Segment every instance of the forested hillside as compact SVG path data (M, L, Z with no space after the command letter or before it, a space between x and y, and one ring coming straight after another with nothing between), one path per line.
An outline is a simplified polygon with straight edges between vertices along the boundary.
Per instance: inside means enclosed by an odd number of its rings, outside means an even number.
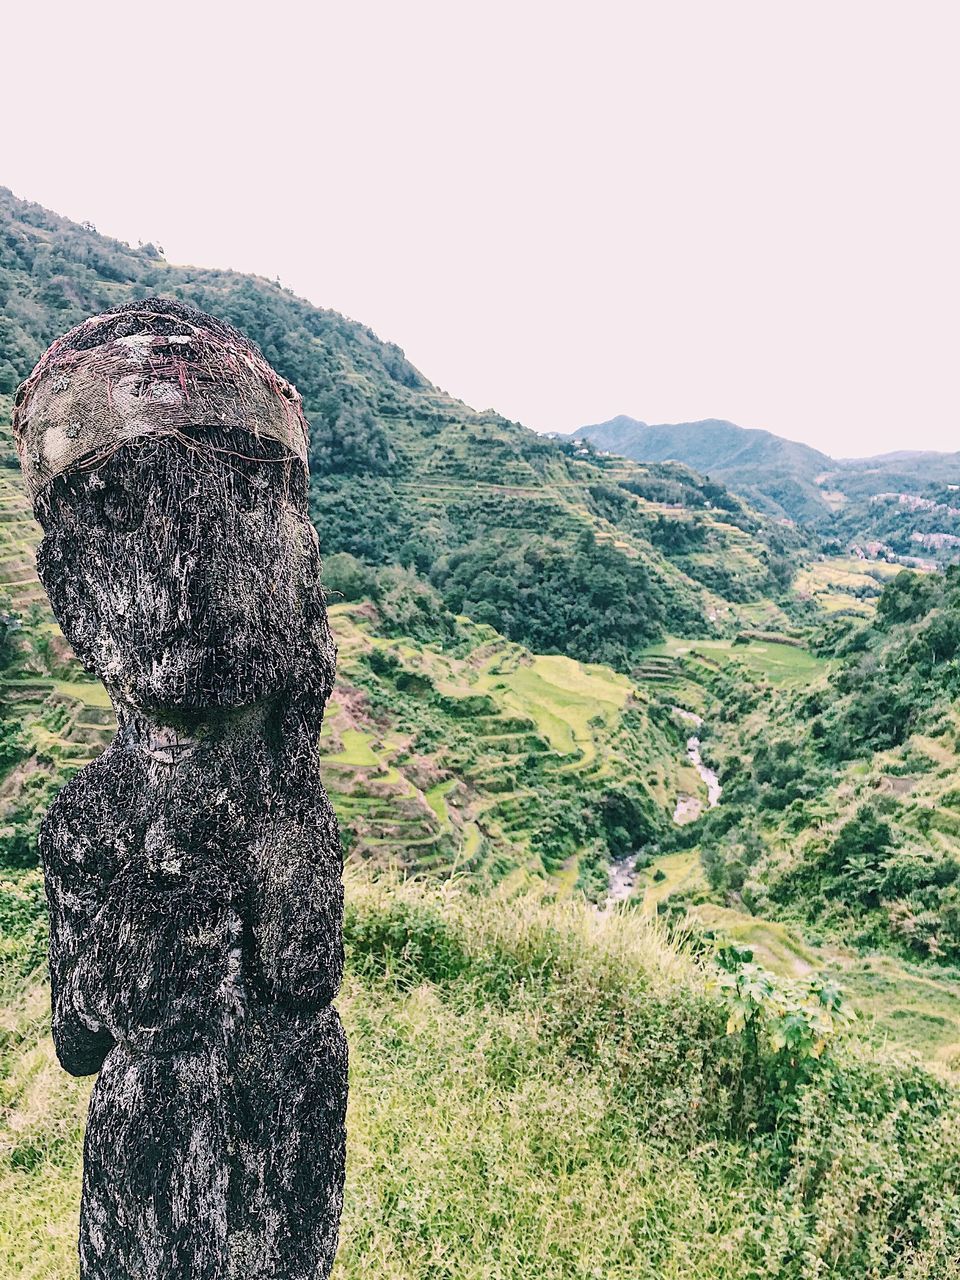
M311 422L312 499L330 601L354 604L335 619L342 655L340 680L324 743L333 790L348 841L368 858L418 867L484 868L495 879L517 870L559 874L596 896L604 891L609 858L655 836L672 811L686 771L682 733L670 711L638 696L629 679L646 646L670 631L709 635L748 626L782 626L805 611L788 589L804 540L757 515L722 487L678 466L645 466L584 456L490 413L479 414L438 390L391 345L360 324L312 306L271 282L233 272L172 267L150 245L134 249L2 192L0 196L0 393L8 410L16 385L51 339L87 315L131 297L157 292L178 295L240 326L301 390ZM2 841L6 866L29 868L37 825L52 792L108 739L112 720L102 689L82 678L50 616L32 566L38 529L29 511L8 437L6 466L0 469L0 605L4 612L4 701L15 716L6 733ZM615 667L590 674L575 661ZM539 794L536 823L528 801ZM550 654L569 665L550 668Z
M748 429L720 420L652 425L621 415L606 422L582 427L568 438L588 441L598 449L644 462L680 461L728 486L759 509L816 530L827 546L842 554L852 550L871 559L951 563L960 556L960 454L904 451L871 458L838 460L812 448L762 430Z
M445 604L540 652L564 652L587 661L609 661L624 670L643 645L672 629L709 632L712 616L733 618L740 606L783 595L802 537L754 515L737 499L680 467L608 466L491 413L478 413L429 384L394 345L338 314L315 307L267 280L232 272L170 266L151 245L133 249L0 191L0 394L7 402L44 347L61 331L90 314L134 296L166 292L232 322L256 341L270 361L301 390L312 429L310 448L314 512L324 555L345 551L371 566L405 566L439 593Z
M960 568L950 568L945 575L902 572L882 592L873 618L864 626L844 619L821 633L818 643L825 662L820 680L761 701L744 689L726 689L724 719L717 724L712 749L725 777L725 805L704 818L700 841L713 888L737 895L753 912L794 920L865 947L890 948L908 956L960 962L960 792L957 787L960 680Z

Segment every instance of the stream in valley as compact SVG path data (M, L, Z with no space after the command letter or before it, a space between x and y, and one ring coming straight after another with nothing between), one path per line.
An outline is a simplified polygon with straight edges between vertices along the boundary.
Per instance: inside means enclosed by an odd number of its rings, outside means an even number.
M687 755L706 787L708 798L707 807L711 808L716 806L719 802L722 790L717 773L704 764L700 751L700 738L692 735L687 741Z
M631 896L636 881L638 853L634 853L612 863L609 872L609 888L605 906L625 900ZM701 744L699 736L693 734L686 741L686 755L706 787L708 808L715 807L719 802L723 788L716 772L704 764L701 754ZM699 797L681 794L677 799L673 817L674 822L680 824L694 820L702 812L703 804ZM674 712L698 730L703 726L702 717L675 706Z

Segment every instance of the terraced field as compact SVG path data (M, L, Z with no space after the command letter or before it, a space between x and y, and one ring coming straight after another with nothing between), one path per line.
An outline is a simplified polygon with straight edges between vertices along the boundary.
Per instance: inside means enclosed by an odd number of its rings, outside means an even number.
M706 623L719 630L734 625L785 627L789 620L782 607L769 596L766 543L708 507L659 500L645 491L693 477L684 467L648 467L621 459L566 460L534 455L532 460L516 455L517 441L512 427L493 416L477 415L459 401L431 398L442 424L425 440L421 421L401 416L391 420L391 435L417 460L418 479L393 481L392 491L416 508L426 528L456 529L465 542L481 540L508 548L545 538L570 544L587 534L646 565L652 577L661 582L668 596L683 602ZM604 499L592 495L612 489L617 495L616 518L604 513ZM672 530L663 547L651 545L651 531L661 526ZM671 544L683 545L688 538L699 550L674 555ZM484 436L488 448L476 449L476 436Z
M739 895L713 894L703 873L700 845L656 857L637 872L631 902L645 915L668 911L698 930L751 949L760 965L790 978L822 973L837 981L859 1016L859 1033L874 1045L914 1051L942 1072L960 1073L960 972L948 965L919 963L856 945L857 940L809 930L776 903L766 903L763 915L748 911ZM914 734L900 747L846 763L805 806L803 828L797 831L777 810L746 815L774 851L788 863L816 858L826 842L865 804L881 799L889 803L888 819L904 843L951 861L960 861L960 714L955 706L942 714L935 733ZM829 663L793 646L753 641L745 645L722 641L670 639L648 651L633 676L640 686L708 718L710 754L723 779L725 770L734 770L741 754L791 722L790 696L811 689L831 670ZM768 696L747 699L748 710L741 721L724 720L720 696L732 686Z
M40 537L40 530L33 517L29 502L19 482L19 475L0 465L0 590L5 594L16 611L25 614L33 604L41 604L46 608L46 598L36 576L34 553Z
M800 569L794 582L795 590L801 598L810 598L827 613L852 613L864 616L871 614L884 583L901 571L902 566L879 561L867 561L852 557L819 557Z
M0 682L0 717L4 721L6 750L15 756L12 769L9 760L0 787L0 838L7 865L30 867L35 861L35 835L39 818L62 783L101 752L112 736L115 717L103 686L85 678L53 620L35 570L35 549L41 535L16 473L0 465L0 630L8 654Z
M660 671L678 673L672 661L682 659L685 666L709 665L719 670L737 663L748 676L778 687L801 684L824 673L827 663L800 646L768 640L751 640L743 645L727 639L687 639L668 637L663 643L649 648L645 653L641 670L648 678L651 671L656 672L658 661Z
M380 635L370 607L341 605L331 608L331 620L340 650L340 679L332 699L321 744L325 777L352 851L374 861L391 861L419 869L485 870L493 877L553 873L562 887L576 881L581 848L570 840L561 857L544 854L543 836L561 817L558 806L581 806L634 787L664 820L684 783L687 769L681 729L629 678L598 665L581 664L561 656L537 656L500 638L492 629L459 620L460 636L454 652Z
M624 675L559 656L538 656L463 618L453 650L379 635L376 615L369 605L336 605L330 613L340 653L340 672L321 738L324 775L352 857L424 871L480 872L493 880L551 874L564 892L581 882L581 858L594 865L592 892L599 893L608 854L598 823L582 820L582 810L629 792L647 806L653 824L666 818L688 779L681 734L661 708ZM56 789L104 748L115 729L112 708L103 687L83 675L53 621L32 565L38 530L12 474L0 468L1 534L10 614L23 618L11 635L16 651L0 685L4 717L21 725L23 763L8 773L0 790L0 826L10 859L30 866L37 822Z

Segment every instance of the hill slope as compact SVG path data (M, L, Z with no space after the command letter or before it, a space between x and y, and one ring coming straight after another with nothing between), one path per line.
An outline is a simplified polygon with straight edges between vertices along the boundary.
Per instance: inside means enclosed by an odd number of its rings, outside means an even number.
M342 551L372 566L405 565L432 585L455 612L465 612L530 648L626 666L642 646L669 628L710 630L709 615L737 617L737 606L781 593L797 549L797 538L758 517L728 493L721 496L683 468L611 465L561 446L493 413L478 413L434 387L393 344L383 342L361 324L313 306L266 280L233 272L173 267L150 246L134 250L0 190L0 398L0 412L47 342L83 316L133 297L162 292L181 297L236 324L259 344L267 357L302 392L312 429L310 448L314 512L325 556Z
M902 572L887 584L869 623L840 626L821 637L830 661L801 687L763 697L726 687L726 719L718 723L709 748L725 779L724 806L705 816L699 836L713 887L740 899L755 913L789 919L857 945L895 951L913 959L960 963L960 800L957 783L960 712L960 569L952 567L943 575Z
M843 545L881 543L895 556L955 559L960 547L960 505L952 495L960 480L960 453L903 451L870 458L837 460L805 445L779 437L767 431L747 429L719 420L652 425L621 415L606 422L583 427L567 438L588 441L597 448L645 462L679 461L727 485L763 511L816 527L824 536L838 539Z
M814 981L777 982L751 964L720 970L670 946L661 931L631 914L600 915L583 904L472 895L455 886L392 885L349 874L345 928L348 975L339 1003L351 1044L350 1154L341 1250L334 1275L343 1280L375 1275L386 1280L520 1280L596 1276L616 1280L850 1277L866 1280L957 1280L960 1115L955 1094L923 1068L886 1055L872 1061L837 1034L836 994ZM79 1195L80 1137L89 1082L68 1080L56 1067L45 1021L46 989L34 981L6 1008L0 1059L0 1280L67 1280L75 1274L74 1215Z
M133 249L0 191L0 411L45 344L84 315L136 295L173 293L239 324L301 389L311 418L312 499L331 600L350 602L333 612L342 668L323 743L331 787L347 838L364 858L422 869L461 866L497 879L510 872L553 873L563 885L602 895L609 858L657 834L681 792L694 791L680 729L656 698L637 697L628 674L665 630L710 634L743 626L783 626L799 540L685 468L593 458L448 397L364 326L310 305L270 282L238 273L172 267L149 246ZM80 672L50 615L33 569L36 528L7 438L6 465L0 467L0 629L3 633L1 696L11 725L0 746L0 865L29 873L38 819L58 786L108 741L113 721L103 690Z

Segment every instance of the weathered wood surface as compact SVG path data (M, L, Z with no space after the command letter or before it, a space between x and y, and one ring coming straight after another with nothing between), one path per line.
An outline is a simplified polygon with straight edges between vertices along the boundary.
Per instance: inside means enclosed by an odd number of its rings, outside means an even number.
M321 591L318 541L307 516L305 451L299 399L237 332L182 305L153 299L95 318L55 343L21 391L15 418L18 444L44 534L37 567L61 626L80 659L103 680L114 702L120 729L106 753L66 785L43 824L41 850L50 911L54 1039L61 1064L75 1075L97 1072L86 1133L80 1248L82 1280L319 1280L332 1268L343 1189L347 1055L343 1032L332 1004L342 973L340 846L333 812L318 777L317 741L336 662Z

